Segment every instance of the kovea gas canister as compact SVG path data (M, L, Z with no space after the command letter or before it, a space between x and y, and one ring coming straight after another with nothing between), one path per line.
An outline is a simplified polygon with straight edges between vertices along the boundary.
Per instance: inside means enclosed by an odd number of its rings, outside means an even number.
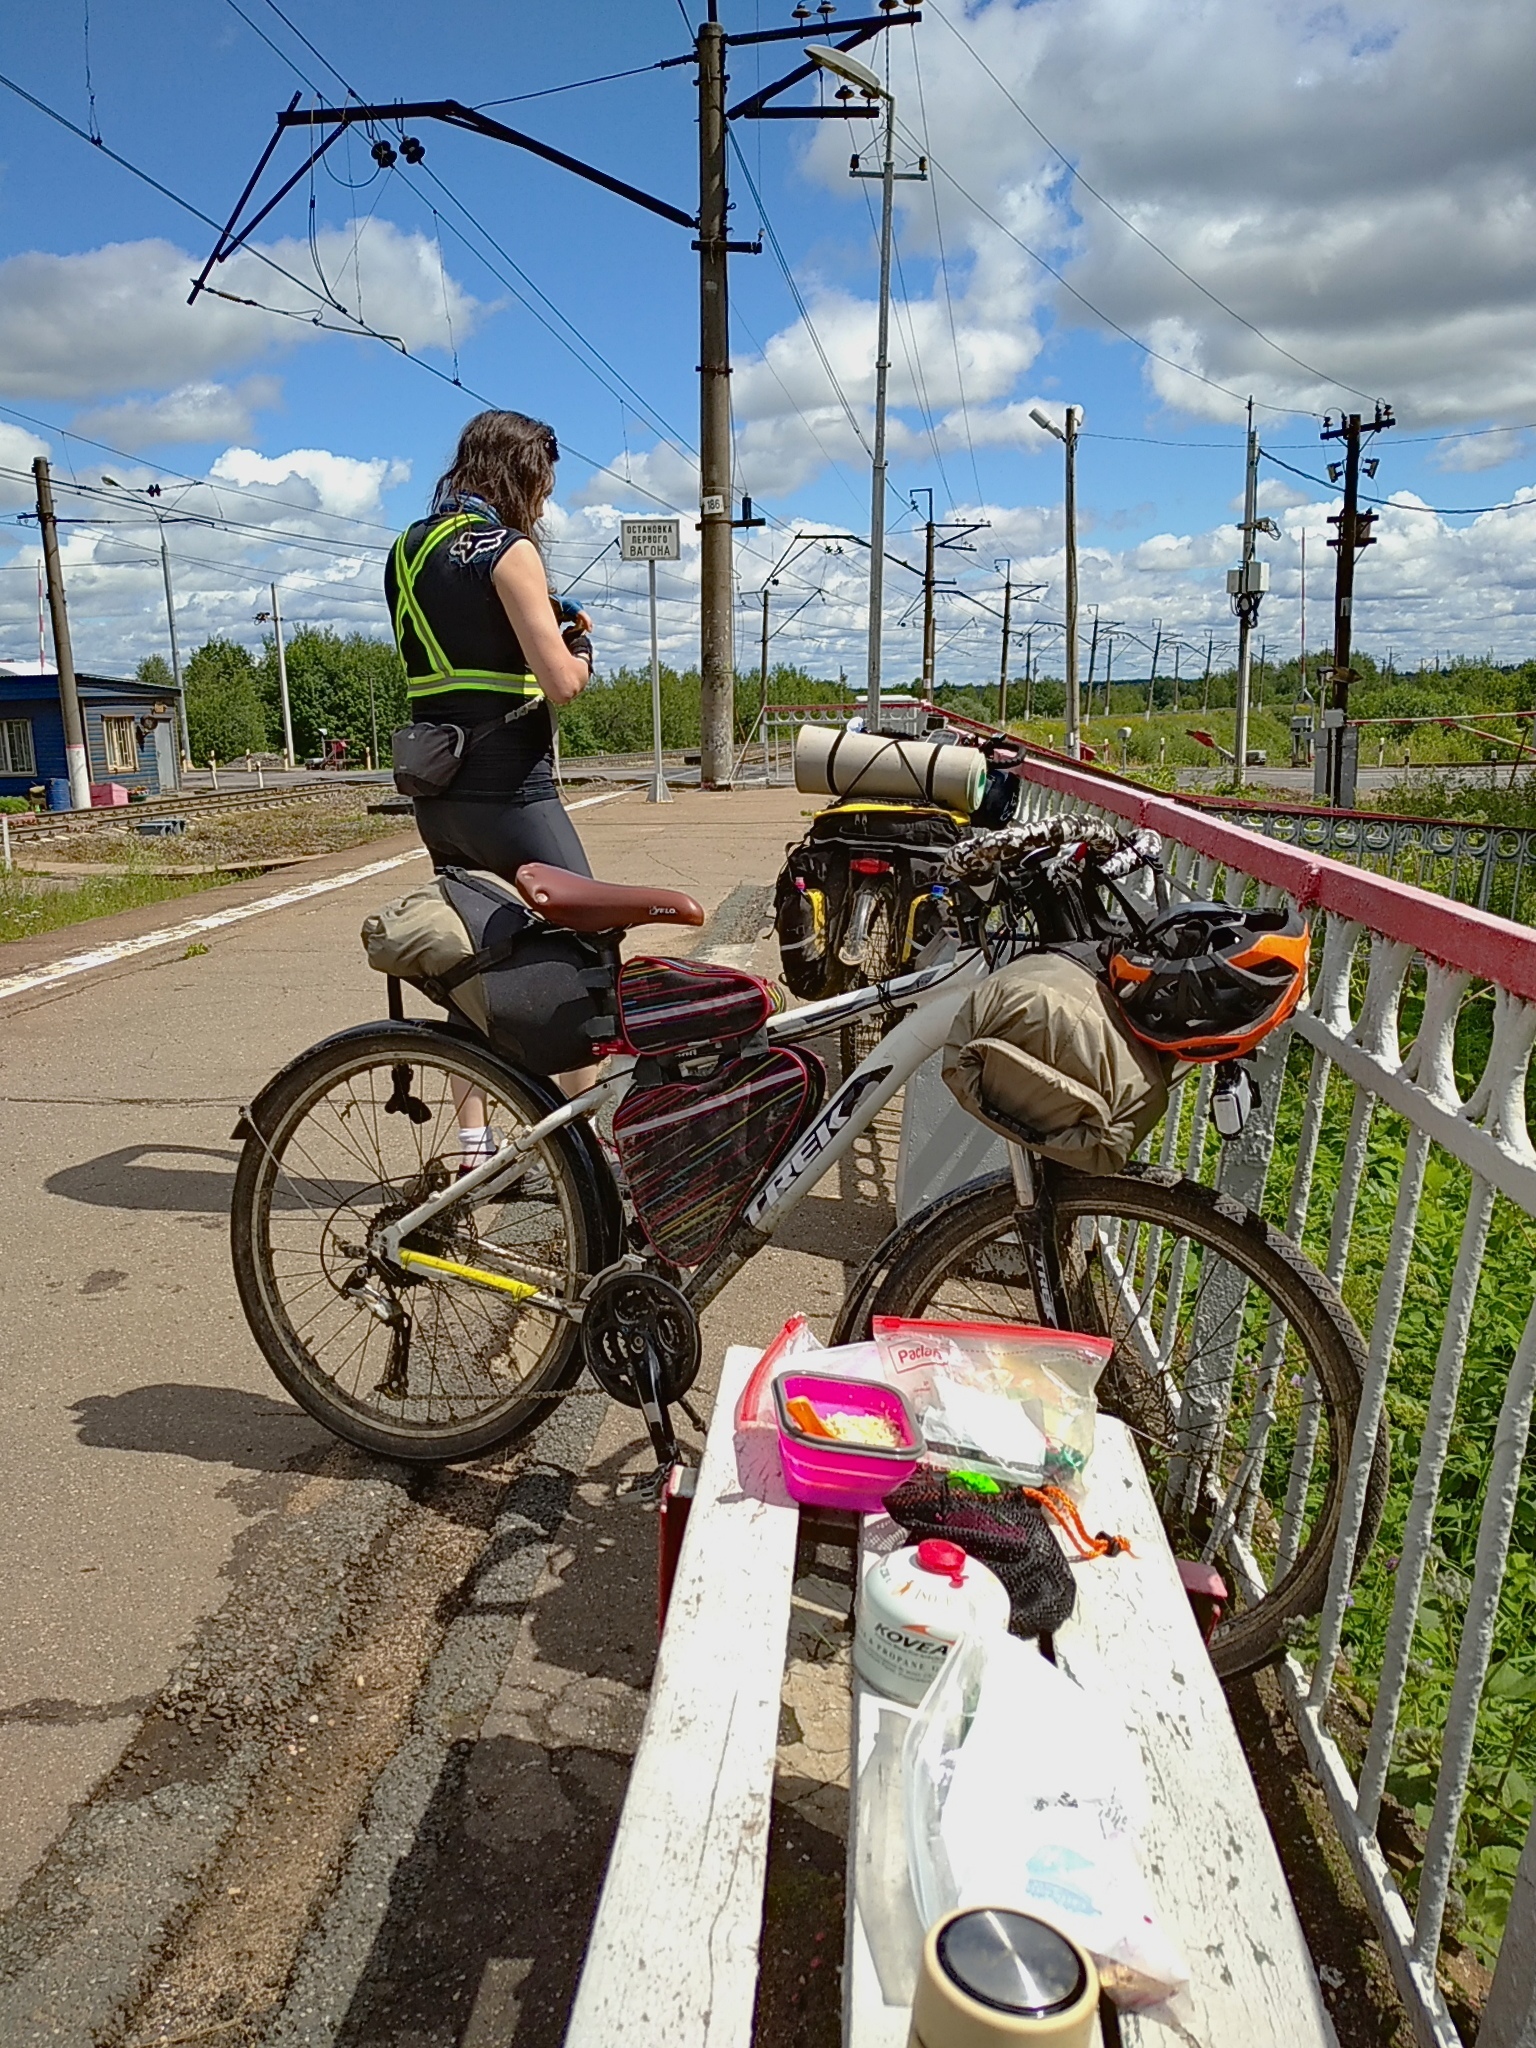
M928 1539L879 1560L864 1577L859 1603L853 1656L856 1672L867 1683L889 1697L914 1705L921 1700L953 1645L961 1636L978 1631L1006 1631L1010 1616L1009 1595L994 1573L951 1541Z

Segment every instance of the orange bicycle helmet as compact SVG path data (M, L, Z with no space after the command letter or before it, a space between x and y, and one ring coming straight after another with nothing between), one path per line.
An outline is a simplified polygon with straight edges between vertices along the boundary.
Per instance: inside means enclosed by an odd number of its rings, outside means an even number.
M1185 903L1160 912L1137 937L1111 941L1107 949L1107 979L1125 1023L1136 1037L1173 1058L1199 1063L1242 1058L1292 1013L1305 990L1310 945L1307 925L1295 908L1247 911L1213 903Z

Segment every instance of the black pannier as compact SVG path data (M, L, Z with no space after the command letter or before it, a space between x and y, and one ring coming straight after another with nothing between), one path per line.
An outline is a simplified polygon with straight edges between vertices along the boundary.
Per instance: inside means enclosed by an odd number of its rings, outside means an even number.
M589 939L538 920L509 886L486 874L447 868L438 877L442 893L463 922L477 951L472 959L426 988L435 999L452 998L454 984L472 974L482 990L488 1019L487 1034L498 1051L537 1074L556 1074L592 1064L596 1046L615 1036L613 972L601 949Z
M851 860L865 855L889 862L904 930L899 935L904 949L922 947L938 920L924 917L925 900L938 879L945 855L968 829L957 814L935 807L853 800L821 811L799 844L790 847L776 883L775 918L784 980L794 994L810 1001L837 991L835 948L847 913Z

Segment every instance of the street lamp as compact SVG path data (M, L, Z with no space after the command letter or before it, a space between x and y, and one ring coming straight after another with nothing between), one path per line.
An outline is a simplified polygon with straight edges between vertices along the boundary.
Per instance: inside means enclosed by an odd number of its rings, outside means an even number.
M1066 719L1065 750L1071 758L1079 758L1081 710L1078 677L1078 595L1075 502L1075 459L1077 438L1082 414L1080 407L1067 406L1064 427L1059 427L1038 408L1031 409L1030 418L1065 446L1065 617Z
M866 727L871 733L879 730L884 547L884 505L887 471L885 456L891 261L893 221L895 100L873 71L843 51L827 46L807 45L804 53L814 64L860 90L867 100L884 100L886 113L881 177L882 193L874 443L872 466ZM859 171L857 155L852 164L853 176L870 175Z
M159 530L161 559L167 612L173 679L178 695L181 752L186 765L191 766L190 740L175 618L172 579L165 525L165 515L151 502L147 508L155 519ZM133 495L154 499L161 495L161 486L152 483L141 491L105 474L101 478L105 486Z

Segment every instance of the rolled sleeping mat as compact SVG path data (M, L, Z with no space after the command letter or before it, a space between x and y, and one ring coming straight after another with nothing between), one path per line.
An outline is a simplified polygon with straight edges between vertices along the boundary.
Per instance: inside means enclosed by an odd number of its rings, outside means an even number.
M935 804L970 815L980 802L986 784L987 764L979 748L891 738L829 726L805 725L797 732L794 755L796 789L803 793Z

